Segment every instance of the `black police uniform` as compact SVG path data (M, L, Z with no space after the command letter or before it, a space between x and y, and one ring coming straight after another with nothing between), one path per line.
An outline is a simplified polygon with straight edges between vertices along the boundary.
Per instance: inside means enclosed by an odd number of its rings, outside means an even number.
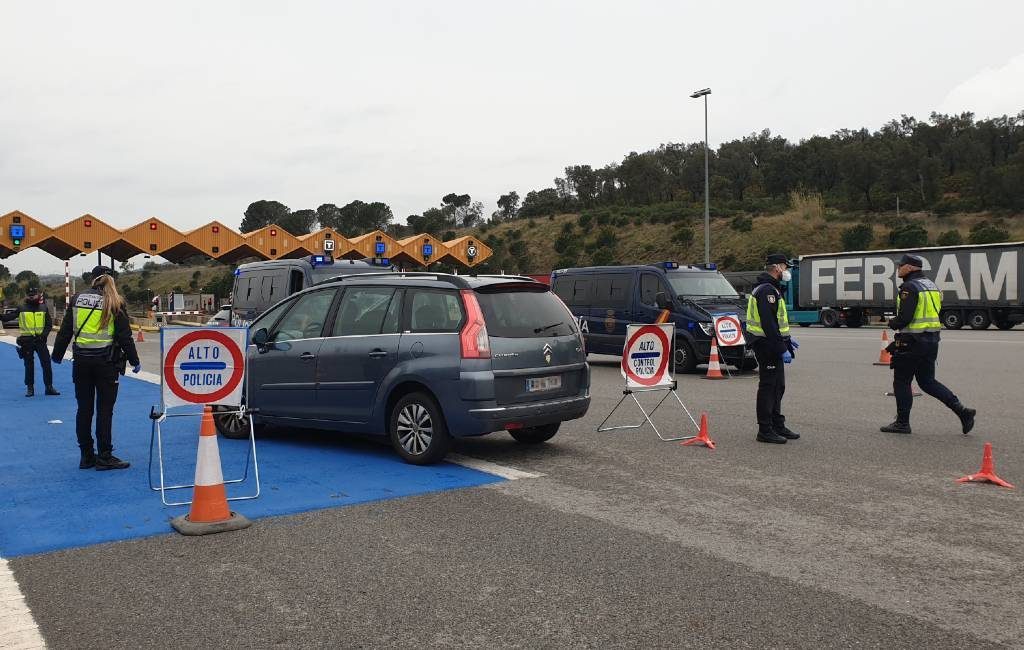
M102 348L85 348L74 344L73 351L74 364L72 372L78 408L76 418L76 434L83 457L79 468L86 469L94 465L99 469L127 468L128 464L112 456L112 418L119 385L119 376L125 372L125 362L137 367L140 362L133 338L127 313L122 309L114 315L114 329L112 345ZM91 289L75 295L72 299L67 313L55 338L53 352L55 360L60 359L76 335L73 306L85 303L96 303L95 295L102 296L102 291ZM95 459L91 431L94 412L96 412L96 441L99 459ZM98 303L102 309L102 299Z
M935 367L938 354L940 335L939 331L925 331L919 332L897 331L890 347L891 357L890 366L893 371L893 390L897 405L897 417L893 423L880 429L885 432L902 433L911 433L909 422L913 401L911 382L916 376L918 386L926 393L937 399L953 411L961 421L963 434L968 434L973 427L976 411L964 406L953 392L935 378ZM921 280L928 281L927 277L919 270L907 274L898 290L900 297L899 311L888 323L888 327L895 330L903 330L913 321L922 285ZM909 264L920 267L924 263L919 257L907 255L901 259L900 264Z
M24 374L24 382L26 386L26 396L31 398L34 394L35 368L34 357L38 356L40 363L46 395L61 395L53 386L53 377L50 353L47 344L48 337L53 328L52 318L43 299L35 300L26 298L24 305L20 309L19 313L44 313L44 322L42 334L20 334L16 340L20 355L23 360L25 369Z
M785 390L785 377L783 355L788 349L792 354L792 346L789 337L780 333L778 319L779 304L782 299L781 282L765 271L758 276L757 285L750 294L756 301L764 336L751 337L751 346L759 365L759 380L756 401L756 409L759 441L783 443L788 439L796 439L800 436L786 427L785 418L781 411L781 405Z

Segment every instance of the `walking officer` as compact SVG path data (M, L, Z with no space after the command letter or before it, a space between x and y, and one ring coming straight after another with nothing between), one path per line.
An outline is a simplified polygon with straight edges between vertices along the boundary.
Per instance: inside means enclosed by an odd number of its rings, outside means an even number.
M80 470L94 467L98 470L123 469L130 465L112 455L112 424L113 410L118 391L119 375L124 374L126 362L132 364L134 374L141 370L140 360L131 334L130 323L123 298L119 295L110 267L98 266L93 269L92 288L74 295L54 343L54 360L59 363L68 345L73 343L73 378L77 403L76 432L81 452ZM94 450L91 432L94 410L96 417L96 442L99 454Z
M881 432L911 434L910 413L913 402L911 382L915 376L921 389L944 404L956 414L961 422L963 434L968 434L974 426L976 410L965 407L947 387L935 379L935 366L938 353L941 326L940 319L942 296L936 285L922 273L923 258L905 253L900 260L896 275L903 280L896 297L896 316L888 321L888 326L896 331L890 350L892 356L890 366L893 370L893 389L897 406L897 416L894 422L881 428Z
M759 379L756 401L756 410L758 429L756 440L760 442L782 444L801 437L786 426L780 405L785 391L784 354L794 355L795 344L791 340L786 306L782 293L782 283L790 281L790 262L783 253L767 255L765 271L758 276L756 285L749 295L746 316L747 334L759 366Z
M28 290L26 299L18 314L20 334L16 341L19 355L23 360L25 368L24 379L26 387L26 397L33 397L35 372L34 356L38 356L42 370L45 394L49 396L61 395L53 386L51 359L47 344L48 335L53 329L52 319L44 297L40 289L33 287Z

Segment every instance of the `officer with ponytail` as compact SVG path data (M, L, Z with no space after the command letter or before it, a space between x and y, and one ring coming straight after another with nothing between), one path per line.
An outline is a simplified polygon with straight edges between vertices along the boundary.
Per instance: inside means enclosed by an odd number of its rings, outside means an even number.
M76 431L81 453L80 469L94 468L98 470L125 469L130 464L112 455L112 418L119 385L119 376L124 374L127 362L131 364L134 373L141 371L141 364L132 336L124 299L119 295L110 267L98 266L92 270L92 288L74 295L54 342L53 359L58 364L70 344L73 350L73 379L77 404ZM96 419L96 449L91 434L94 412Z

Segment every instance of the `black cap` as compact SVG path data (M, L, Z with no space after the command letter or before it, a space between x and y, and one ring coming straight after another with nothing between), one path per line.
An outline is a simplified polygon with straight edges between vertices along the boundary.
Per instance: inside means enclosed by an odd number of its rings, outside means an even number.
M111 268L104 266L100 265L92 268L92 275L94 279L97 277L104 275L113 276L113 271Z
M899 265L909 265L914 266L920 268L924 268L924 262L922 258L918 256L909 254L904 254L899 261Z
M36 287L30 287L27 291L27 295L31 296L32 295L38 295L42 293L40 289Z
M775 253L767 255L766 260L766 264L785 264L788 268L793 266L786 255L782 253Z

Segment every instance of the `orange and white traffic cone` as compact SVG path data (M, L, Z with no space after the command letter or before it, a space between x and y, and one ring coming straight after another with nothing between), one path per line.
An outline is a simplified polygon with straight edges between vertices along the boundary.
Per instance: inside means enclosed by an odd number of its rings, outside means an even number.
M143 330L140 326L137 332L136 342L144 342Z
M889 346L889 340L887 330L883 329L882 331L881 348L878 361L872 365L889 366L891 362L891 355L886 348Z
M717 341L717 337L712 337L710 353L707 373L705 377L707 379L726 379L721 370Z
M958 483L971 482L989 482L1002 487L1013 488L1014 486L997 476L994 471L994 464L992 456L992 444L985 442L983 450L983 458L981 470L976 474L968 475L957 480Z
M663 324L668 322L671 316L671 311L667 309L662 309L657 319L653 322L656 324Z
M251 525L250 521L242 515L230 511L227 500L222 473L216 432L210 406L206 406L203 413L200 430L195 478L194 493L189 514L177 517L171 520L172 527L180 533L186 535L202 535L243 529Z
M702 412L701 416L699 432L697 437L685 440L679 444L687 446L691 445L701 444L712 450L715 449L715 443L710 438L708 432L708 417L706 412Z

